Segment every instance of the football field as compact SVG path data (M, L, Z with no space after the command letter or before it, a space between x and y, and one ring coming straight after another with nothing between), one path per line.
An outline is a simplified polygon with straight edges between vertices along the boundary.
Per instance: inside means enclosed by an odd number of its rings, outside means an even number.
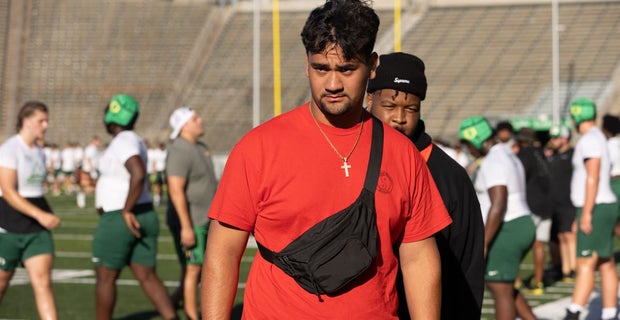
M53 232L56 252L56 256L53 273L53 289L55 294L59 319L94 319L94 291L95 277L91 261L91 243L98 219L91 196L87 198L87 208L81 209L76 206L74 197L61 195L57 197L47 196L54 211L62 220L61 226ZM138 285L129 269L125 267L118 281L118 297L114 315L114 319L161 319ZM31 287L24 269L18 269L0 306L0 319L38 319ZM171 293L178 284L179 267L173 247L172 239L165 223L165 206L157 208L160 219L160 234L158 246L157 273L164 282ZM562 299L569 297L572 291L572 284L556 283L545 289L545 294L537 296L527 295L530 304L535 310L549 314L549 309L558 309L559 314L563 311ZM246 275L257 249L249 248L243 258L241 277L238 287L238 293L235 303L234 318L239 318ZM489 294L485 293L483 312L483 319L493 319L493 300ZM529 254L523 264L521 273L524 278L530 275L532 271L531 259ZM560 304L555 305L548 304L559 300ZM554 317L540 316L544 319L554 319Z

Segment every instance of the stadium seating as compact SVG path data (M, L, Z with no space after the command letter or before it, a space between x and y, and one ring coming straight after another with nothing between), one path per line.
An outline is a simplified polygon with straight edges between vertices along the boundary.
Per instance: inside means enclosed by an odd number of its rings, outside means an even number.
M238 139L252 127L252 85L253 13L241 2L233 6L214 6L211 1L152 1L118 0L107 2L92 0L30 0L23 35L24 42L18 103L32 99L42 100L51 107L51 126L48 132L48 140L62 144L70 139L84 143L94 134L106 137L101 121L104 105L112 94L123 92L135 95L143 107L136 131L150 140L166 141L168 132L167 117L176 106L187 105L196 108L205 119L207 130L205 139L217 153L226 154ZM467 115L483 114L494 120L551 113L551 5L529 3L506 5L435 6L404 7L403 19L419 19L412 27L405 30L402 37L402 50L419 55L426 63L429 88L422 112L430 133L437 138L454 142L458 125ZM620 111L617 90L612 80L620 59L620 1L583 1L560 3L560 53L561 103L578 95L590 96L600 103L604 110ZM299 34L309 11L298 1L280 1L280 53L282 110L286 111L306 101L310 95L304 74L303 49ZM260 122L273 117L273 44L270 9L266 9L261 13ZM393 25L392 9L377 9L382 20L377 43L390 44ZM7 2L0 2L0 62L8 50L6 38L9 31ZM16 106L4 103L0 118L4 124L0 137L6 137L14 120L6 119L7 109ZM5 64L0 64L0 95L6 97ZM380 54L391 52L393 47L383 46L377 49Z

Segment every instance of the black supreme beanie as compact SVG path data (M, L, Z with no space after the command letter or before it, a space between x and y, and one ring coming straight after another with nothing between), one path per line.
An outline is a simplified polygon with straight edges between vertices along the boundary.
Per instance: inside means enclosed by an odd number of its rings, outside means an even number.
M400 52L380 56L375 78L369 80L367 92L372 93L381 89L394 89L399 91L413 94L424 100L426 95L427 85L427 81L424 73L425 69L424 62L416 56Z

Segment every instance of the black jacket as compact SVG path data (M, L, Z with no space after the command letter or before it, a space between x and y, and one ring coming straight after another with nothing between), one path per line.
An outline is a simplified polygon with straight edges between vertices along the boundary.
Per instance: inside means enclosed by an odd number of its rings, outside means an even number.
M464 168L438 147L432 144L431 137L425 133L424 121L420 121L412 140L419 151L432 147L427 165L449 214L454 222L435 235L441 259L442 289L441 319L480 319L484 287L484 225L482 220L481 209L471 180ZM404 319L409 319L404 294L400 290L399 318Z

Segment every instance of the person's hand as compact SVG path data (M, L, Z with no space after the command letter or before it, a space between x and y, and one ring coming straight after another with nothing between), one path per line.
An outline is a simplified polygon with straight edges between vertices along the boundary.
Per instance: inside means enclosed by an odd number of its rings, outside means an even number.
M129 211L123 211L122 214L124 220L130 231L136 238L140 238L141 236L139 229L140 229L140 225L137 219L133 213Z
M59 226L60 222L61 222L59 217L51 213L46 212L46 213L39 215L36 220L45 228L48 230L51 230Z
M590 213L582 213L582 214L579 221L579 227L582 231L584 233L588 235L592 232L592 214Z
M180 238L182 246L186 248L190 248L194 247L196 243L196 239L194 231L192 228L182 228L181 231L181 236Z

